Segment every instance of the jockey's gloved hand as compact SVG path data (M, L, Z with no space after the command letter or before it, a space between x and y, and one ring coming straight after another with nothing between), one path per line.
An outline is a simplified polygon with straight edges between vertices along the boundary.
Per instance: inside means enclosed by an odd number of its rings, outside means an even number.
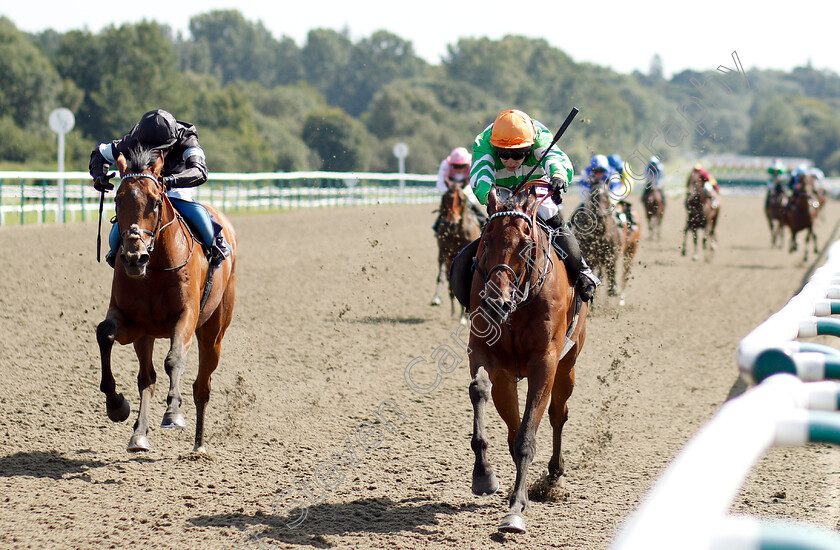
M102 192L106 192L114 189L114 184L109 181L115 176L116 172L107 173L107 170L103 170L103 172L95 177L93 185L96 190Z
M173 176L165 176L161 178L161 182L167 190L171 189L175 179Z
M550 178L550 186L553 200L558 204L562 202L562 195L566 190L568 185L565 179L559 176L554 176Z

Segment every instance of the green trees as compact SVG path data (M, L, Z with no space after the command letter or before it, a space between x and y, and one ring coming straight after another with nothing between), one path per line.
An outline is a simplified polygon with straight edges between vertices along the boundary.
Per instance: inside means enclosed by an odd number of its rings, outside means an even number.
M840 76L804 66L789 72L752 70L748 86L717 71L683 71L666 81L655 59L649 75L624 75L596 65L578 63L543 40L511 35L500 39L456 38L441 64L432 66L416 56L412 43L383 29L354 41L346 30L312 29L301 46L288 37L274 38L261 22L248 21L236 10L215 10L192 18L189 37L173 36L170 27L150 21L91 31L45 32L30 37L16 29L12 21L0 17L0 133L0 164L30 169L54 167L55 136L45 127L48 111L63 105L76 113L76 127L67 138L70 169L85 170L90 150L99 142L120 137L149 109L164 107L180 119L196 123L212 171L335 170L395 171L398 163L391 153L394 143L407 142L411 152L405 163L408 171L431 174L453 146L467 146L504 108L520 108L554 129L574 105L582 112L560 145L580 169L594 152L697 158L708 151L811 157L827 171L840 173ZM664 143L664 127L670 128L670 142Z
M840 115L837 110L822 100L798 96L781 96L769 102L753 120L749 130L748 139L749 150L752 154L774 156L794 156L812 158L817 166L822 167L824 171L840 172Z
M10 117L19 128L31 130L42 127L61 90L61 83L58 73L43 53L19 31L7 17L0 17L0 83L0 113L4 117Z

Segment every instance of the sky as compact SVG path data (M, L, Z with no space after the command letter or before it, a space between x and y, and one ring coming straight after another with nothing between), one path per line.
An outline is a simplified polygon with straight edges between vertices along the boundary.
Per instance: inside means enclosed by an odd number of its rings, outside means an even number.
M220 9L238 9L249 22L261 21L276 38L287 36L303 47L309 30L317 28L347 30L354 42L383 29L412 42L417 55L436 65L447 52L447 46L456 44L459 38L503 38L507 33L545 39L549 44L565 51L575 62L589 62L626 73L638 70L647 73L653 56L659 54L667 77L686 69L702 70L715 69L721 65L733 68L732 53L736 52L744 68L777 69L786 71L810 63L815 69L829 69L840 74L840 52L832 27L840 14L840 3L811 0L760 3L717 0L699 2L559 0L521 4L485 0L477 3L428 0L413 2L387 2L383 0L318 0L312 3L289 0L256 0L187 2L147 0L129 5L87 0L36 0L34 4L5 0L0 7L0 15L8 17L20 31L39 32L50 28L59 32L86 29L95 33L110 25L152 20L167 25L187 36L190 17Z

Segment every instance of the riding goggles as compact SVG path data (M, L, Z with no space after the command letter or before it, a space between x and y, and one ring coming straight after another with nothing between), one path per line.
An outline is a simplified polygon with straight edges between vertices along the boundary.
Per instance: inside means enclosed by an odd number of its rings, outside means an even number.
M532 148L509 149L495 148L495 151L499 158L503 160L509 159L516 160L521 160L526 158L530 152Z

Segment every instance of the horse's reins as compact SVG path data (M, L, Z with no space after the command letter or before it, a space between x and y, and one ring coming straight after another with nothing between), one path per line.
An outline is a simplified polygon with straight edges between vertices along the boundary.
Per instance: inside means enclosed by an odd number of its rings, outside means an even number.
M130 228L120 232L120 241L124 241L126 234L131 235L137 235L146 247L148 253L150 257L154 249L157 236L170 225L178 221L179 217L177 212L166 194L162 188L162 184L152 174L136 173L122 175L122 180L129 178L146 178L151 179L158 185L162 192L162 199L158 200L156 205L157 217L156 225L154 230L140 229L135 230ZM155 271L174 271L183 268L190 260L193 254L195 237L192 235L191 231L187 230L190 242L190 247L189 254L185 262L178 266L172 267L158 268L148 267L147 269ZM163 217L163 208L164 202L172 214L172 219L165 224L161 225ZM142 238L141 234L149 235L150 239L148 243Z

